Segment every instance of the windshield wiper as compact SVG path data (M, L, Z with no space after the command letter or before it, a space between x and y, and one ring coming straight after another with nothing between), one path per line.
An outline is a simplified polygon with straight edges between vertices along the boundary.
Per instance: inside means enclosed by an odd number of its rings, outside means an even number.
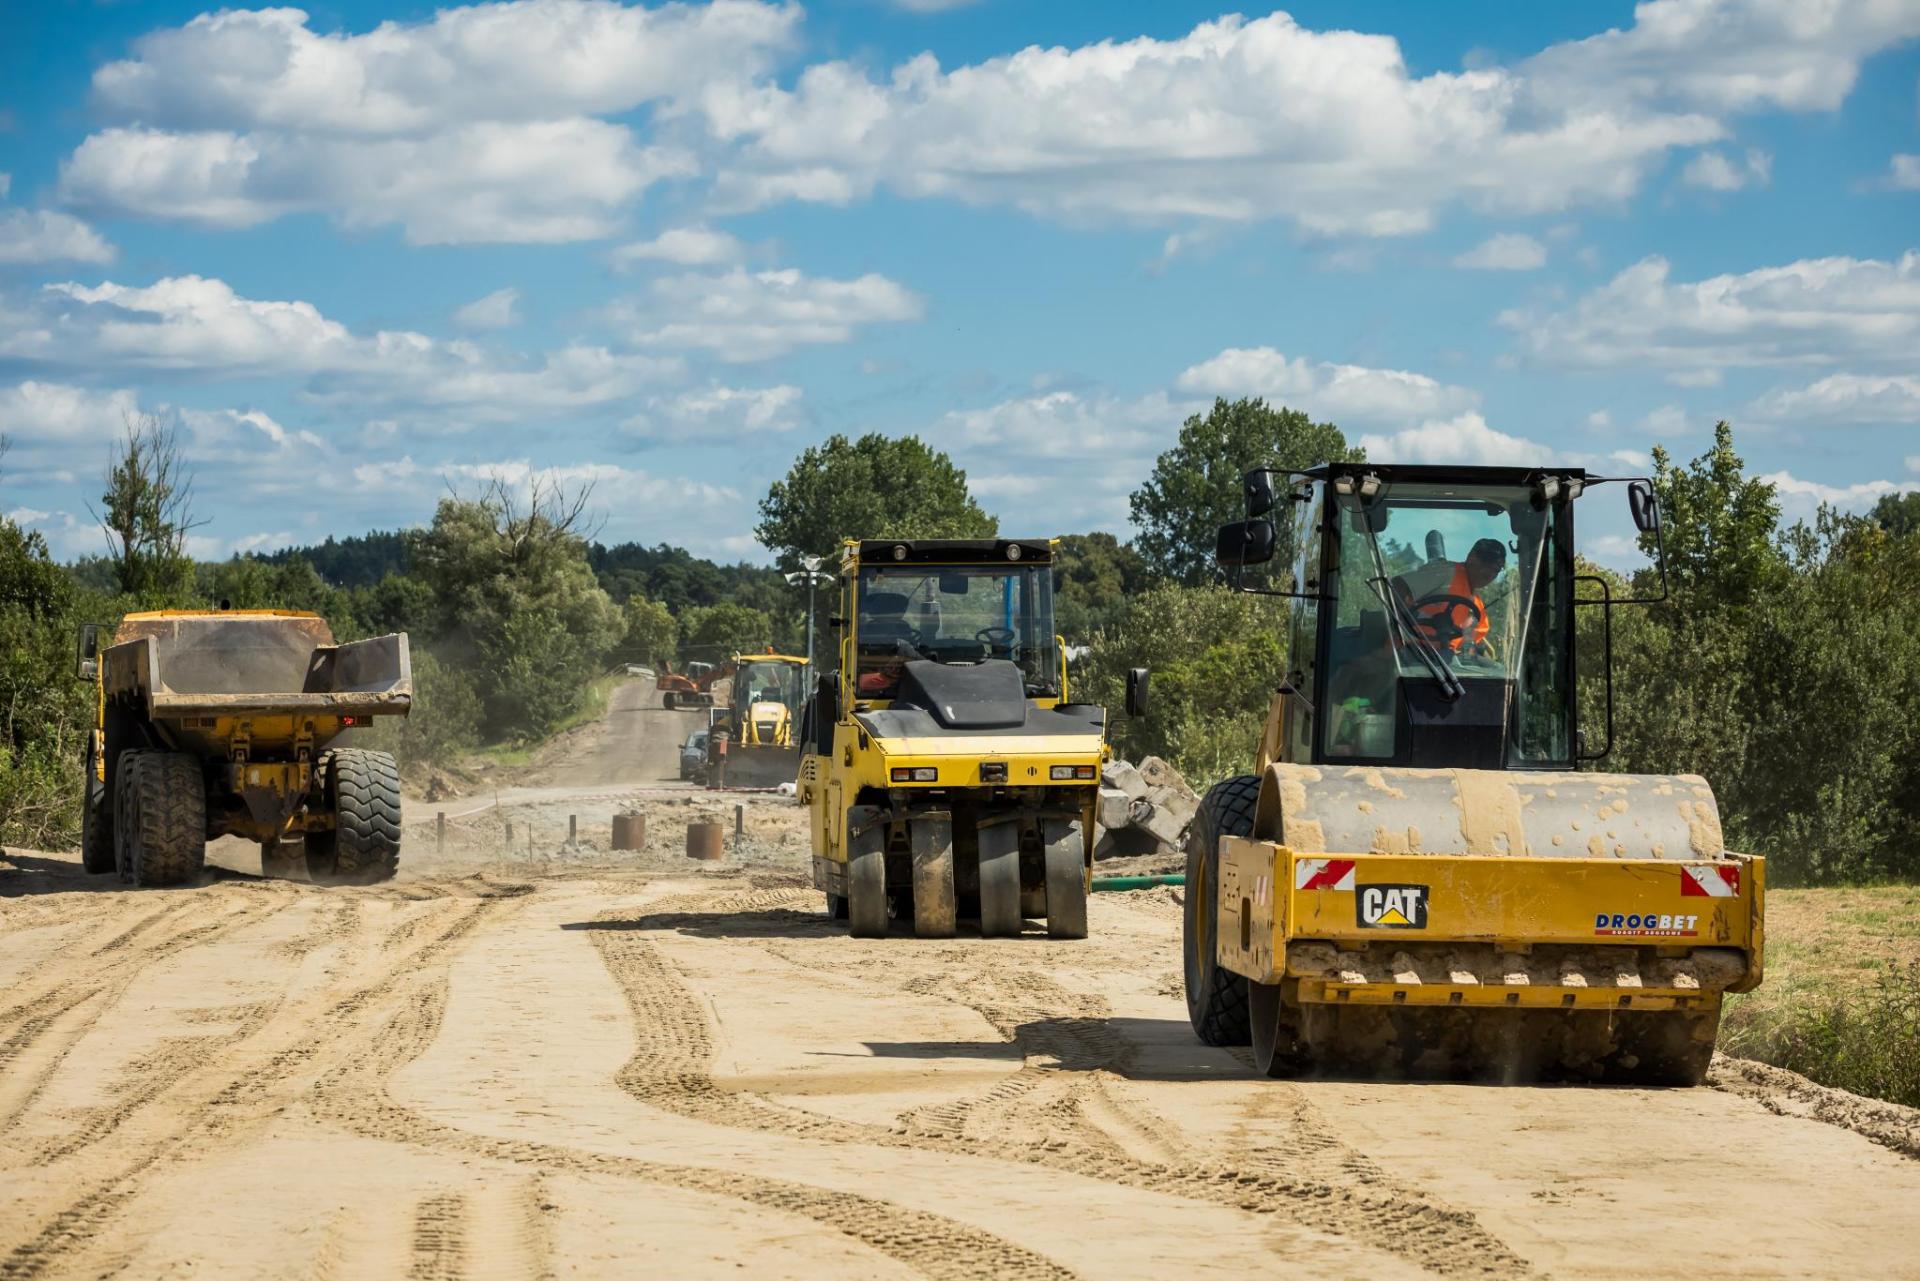
M1422 631L1417 622L1406 617L1406 606L1394 596L1389 582L1384 577L1367 580L1395 623L1403 643L1411 647L1441 686L1443 695L1449 701L1455 701L1464 694L1464 686Z

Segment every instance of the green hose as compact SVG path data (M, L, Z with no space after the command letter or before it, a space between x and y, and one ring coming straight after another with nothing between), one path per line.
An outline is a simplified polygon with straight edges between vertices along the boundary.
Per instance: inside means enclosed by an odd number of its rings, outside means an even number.
M1163 886L1185 886L1185 876L1180 874L1167 875L1108 876L1092 878L1092 890L1096 892L1109 891L1126 891Z

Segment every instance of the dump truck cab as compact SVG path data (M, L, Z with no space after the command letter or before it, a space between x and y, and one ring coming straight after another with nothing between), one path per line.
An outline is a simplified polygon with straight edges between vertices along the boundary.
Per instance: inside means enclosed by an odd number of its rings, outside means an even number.
M799 793L811 810L815 883L858 935L884 934L890 917L912 920L922 936L951 936L958 918L977 918L985 935L1018 933L1022 919L1044 917L1055 937L1084 937L1094 809L1104 748L1105 711L1069 699L1062 641L1053 631L1051 540L848 540L840 559L839 668L820 676L803 721Z
M1252 1043L1259 1066L1278 1075L1326 1065L1360 1071L1529 1072L1648 1082L1698 1081L1712 1054L1722 995L1760 982L1764 861L1725 850L1712 789L1697 775L1641 776L1583 770L1611 751L1610 610L1621 604L1606 578L1577 569L1574 515L1600 486L1625 487L1635 523L1659 545L1658 505L1645 478L1619 482L1574 468L1450 467L1344 463L1291 472L1260 468L1245 478L1249 519L1221 529L1217 552L1243 589L1283 598L1288 656L1256 755L1256 772L1215 786L1190 834L1185 942L1189 1015L1203 1040ZM1576 680L1578 610L1601 610L1598 713L1585 725Z

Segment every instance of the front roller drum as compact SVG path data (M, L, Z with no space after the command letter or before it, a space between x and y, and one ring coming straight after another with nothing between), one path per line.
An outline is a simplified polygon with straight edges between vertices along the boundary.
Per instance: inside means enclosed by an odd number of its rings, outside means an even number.
M1060 939L1084 939L1088 937L1087 876L1084 841L1079 821L1049 818L1042 820L1041 831L1044 844L1048 936Z
M915 934L923 938L951 938L956 934L957 908L953 856L953 838L951 818L946 814L915 815L908 824L912 866L912 899Z
M885 863L889 825L874 807L859 806L852 809L848 816L847 912L852 936L862 938L879 938L887 935L889 910Z
M1020 884L1020 826L1018 822L1006 821L981 826L978 831L980 926L982 937L1017 937L1022 927Z

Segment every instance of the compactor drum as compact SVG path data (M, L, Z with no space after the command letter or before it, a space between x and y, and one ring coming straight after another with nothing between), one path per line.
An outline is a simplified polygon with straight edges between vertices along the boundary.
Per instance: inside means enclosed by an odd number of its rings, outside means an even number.
M1578 471L1335 464L1293 474L1259 470L1247 476L1250 520L1221 530L1219 559L1237 569L1279 560L1291 580L1266 592L1289 599L1289 672L1271 707L1255 773L1215 785L1189 833L1184 939L1186 996L1194 1031L1209 1044L1251 1044L1258 1069L1276 1077L1317 1070L1370 1074L1697 1084L1711 1061L1723 996L1760 982L1764 860L1725 850L1713 792L1702 778L1576 772L1608 754L1612 680L1598 699L1606 720L1588 734L1575 695L1574 614L1583 606L1601 609L1603 652L1614 604L1605 580L1575 575L1574 503L1604 480ZM1649 483L1627 485L1634 519L1659 550L1659 517Z
M814 884L826 893L829 913L863 937L883 936L897 919L923 937L951 937L962 920L976 921L983 936L1017 935L1026 919L1043 919L1052 938L1085 938L1094 813L1104 749L1105 710L1068 701L1063 643L1053 634L1051 540L870 540L846 542L840 564L839 670L820 675L802 718L799 799L811 809Z
M199 877L208 839L229 834L258 842L266 875L289 876L302 869L316 882L367 883L389 879L397 871L401 834L399 776L390 755L340 745L340 736L377 716L409 714L412 690L408 642L404 633L336 645L325 621L308 612L223 610L130 613L104 649L99 625L84 626L79 638L78 675L94 685L98 714L87 748L82 862L90 873L115 872L134 885L181 885Z

